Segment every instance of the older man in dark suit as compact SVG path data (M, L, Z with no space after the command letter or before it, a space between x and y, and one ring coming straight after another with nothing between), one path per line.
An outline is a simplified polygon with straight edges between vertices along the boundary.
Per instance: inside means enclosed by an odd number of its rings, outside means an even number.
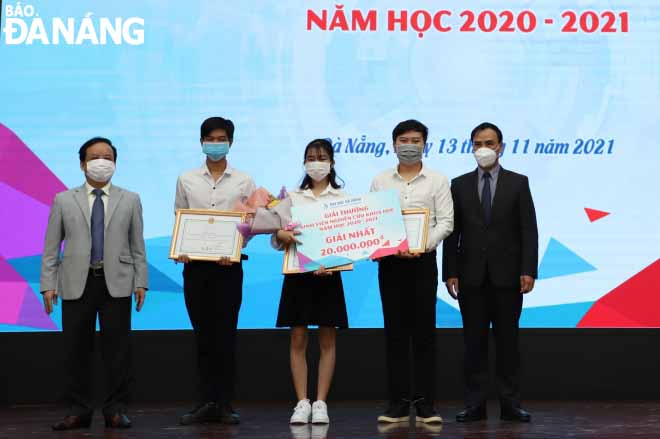
M519 386L520 379L519 324L524 295L532 291L537 273L538 251L538 235L535 211L527 177L502 168L499 163L499 155L502 149L502 134L498 126L483 122L472 131L471 137L478 168L453 180L451 186L454 205L454 231L443 243L443 279L450 295L458 300L463 321L465 352L464 368L466 384L465 409L457 415L457 422L467 422L485 419L488 379L488 340L489 328L492 323L497 349L496 372L502 419L524 422L532 420L530 414L521 408Z

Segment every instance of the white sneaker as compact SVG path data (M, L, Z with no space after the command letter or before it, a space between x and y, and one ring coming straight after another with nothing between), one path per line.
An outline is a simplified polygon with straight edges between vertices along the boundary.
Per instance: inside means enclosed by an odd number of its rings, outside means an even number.
M329 426L328 424L315 424L317 425L312 425L311 430L311 434L310 439L327 439L328 434Z
M312 407L310 403L309 399L305 399L298 402L294 409L294 412L290 420L290 424L305 424L309 423L310 416L312 412Z
M309 425L305 424L290 424L290 428L292 439L311 439L311 434L310 430Z
M327 404L323 401L318 400L313 403L312 408L312 424L329 424L329 419L327 411Z

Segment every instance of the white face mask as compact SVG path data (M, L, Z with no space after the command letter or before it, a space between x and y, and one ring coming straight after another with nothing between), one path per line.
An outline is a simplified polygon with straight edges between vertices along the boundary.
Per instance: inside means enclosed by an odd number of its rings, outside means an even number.
M496 163L497 157L497 153L493 150L487 147L481 147L474 151L474 156L479 166L483 168L487 168L491 166Z
M105 159L95 159L87 162L86 167L86 175L91 179L98 182L106 182L110 180L113 175L115 171L115 164L113 161Z
M331 163L326 161L312 161L305 163L305 170L307 174L312 180L317 181L322 181L325 177L329 175L331 170Z

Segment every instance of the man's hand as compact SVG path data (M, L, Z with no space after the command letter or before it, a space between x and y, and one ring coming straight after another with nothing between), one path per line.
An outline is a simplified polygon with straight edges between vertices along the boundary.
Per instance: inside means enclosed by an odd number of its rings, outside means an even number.
M448 291L451 297L456 300L458 299L459 289L459 282L458 278L448 278L448 279L445 284Z
M398 251L396 255L396 257L398 257L404 259L411 259L418 258L422 255L419 253L411 253L407 250L405 251Z
M520 276L520 291L522 294L526 294L532 291L534 287L535 281L536 280L532 277L527 275L524 275Z
M315 271L314 270L314 275L319 276L328 276L333 274L333 272L329 271L322 265L321 264L320 268Z
M277 239L281 242L287 246L293 243L302 244L295 236L300 234L300 231L296 230L293 231L279 230L276 235Z
M222 256L217 262L218 265L223 266L229 266L233 264L229 257L225 256Z
M188 255L179 255L176 260L177 263L187 263L191 262L191 261Z
M137 312L140 312L144 303L146 296L146 290L143 288L137 288L134 294L135 295L136 309Z
M57 305L58 299L58 298L57 294L55 290L48 290L43 293L43 299L44 303L45 311L47 314L51 314L53 310L53 305Z

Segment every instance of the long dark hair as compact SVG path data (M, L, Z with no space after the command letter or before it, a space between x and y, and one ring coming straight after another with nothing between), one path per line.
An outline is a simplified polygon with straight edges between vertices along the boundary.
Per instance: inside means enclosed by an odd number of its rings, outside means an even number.
M310 149L320 149L327 153L331 161L334 162L334 151L331 143L326 139L322 139L318 138L311 141L306 147L304 153L304 160L305 160ZM335 189L343 188L344 182L341 178L337 176L334 166L331 166L331 170L329 176L328 175L330 185ZM310 189L313 185L313 181L310 176L306 174L303 179L300 188L301 190ZM337 182L337 180L341 181L341 184Z

